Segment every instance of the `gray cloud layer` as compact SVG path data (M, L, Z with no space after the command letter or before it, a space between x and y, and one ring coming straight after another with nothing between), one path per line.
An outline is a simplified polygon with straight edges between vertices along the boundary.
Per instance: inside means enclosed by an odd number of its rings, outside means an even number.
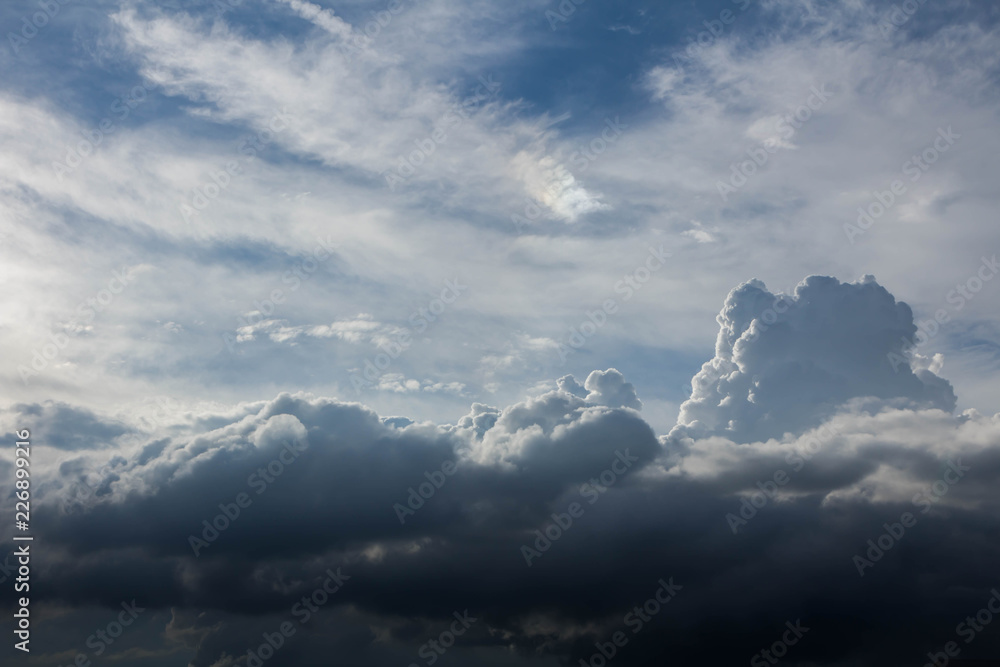
M69 608L111 607L132 598L171 622L158 650L190 652L193 665L228 665L275 626L337 566L351 578L323 613L268 664L326 665L333 650L345 665L411 663L418 646L439 633L454 612L469 609L478 622L451 659L480 659L485 664L588 658L666 578L682 585L681 591L615 659L622 665L642 665L674 660L744 661L780 638L786 620L809 626L791 664L855 665L902 657L913 660L953 638L955 624L984 605L997 581L1000 420L969 411L955 416L950 385L930 373L894 372L882 359L914 330L910 311L870 278L851 284L811 276L786 301L788 307L766 326L775 297L756 281L731 292L721 313L717 356L700 371L675 431L659 438L642 418L635 390L617 370L594 371L582 384L566 375L554 390L502 409L478 404L453 426L382 417L360 404L296 394L212 414L191 415L108 456L100 439L122 433L89 413L58 406L21 406L19 419L45 411L82 436L75 447L37 441L60 465L40 472L35 525L46 547L38 563L37 599ZM202 524L233 508L243 493L250 502L213 538ZM987 634L973 646L979 652L998 648ZM880 556L867 541L890 543Z

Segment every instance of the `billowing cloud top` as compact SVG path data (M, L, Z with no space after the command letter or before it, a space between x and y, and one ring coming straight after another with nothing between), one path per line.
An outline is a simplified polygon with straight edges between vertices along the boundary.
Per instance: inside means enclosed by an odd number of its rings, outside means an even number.
M831 277L811 276L797 286L792 296L772 294L760 280L750 280L731 291L717 319L720 325L715 355L692 380L693 395L681 405L678 433L724 435L740 442L770 438L816 426L851 398L896 399L894 405L954 411L957 400L950 384L925 368L914 372L906 355L917 330L910 307L899 302L870 275L855 283L842 283Z

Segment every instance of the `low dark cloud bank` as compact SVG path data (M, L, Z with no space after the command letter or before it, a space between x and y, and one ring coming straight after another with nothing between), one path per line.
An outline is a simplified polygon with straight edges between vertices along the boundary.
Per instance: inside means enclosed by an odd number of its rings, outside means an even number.
M69 664L90 633L127 600L148 610L118 645L151 664L248 665L248 653L288 621L294 629L265 665L392 665L437 664L601 664L602 650L615 665L770 663L761 650L789 665L922 664L953 640L966 658L1000 653L1000 631L975 617L1000 585L1000 517L996 489L1000 472L1000 420L970 411L956 415L953 388L918 358L895 368L889 360L916 331L911 311L869 277L851 285L813 275L790 296L774 296L757 280L734 288L721 311L716 354L693 380L694 391L671 434L657 436L640 415L641 398L617 370L595 371L582 383L567 375L550 392L501 409L476 403L454 426L379 416L361 404L290 394L216 414L176 414L172 423L146 433L65 405L19 406L7 422L38 423L35 531L40 535L32 597L39 601L39 648L48 627L61 629L45 664Z

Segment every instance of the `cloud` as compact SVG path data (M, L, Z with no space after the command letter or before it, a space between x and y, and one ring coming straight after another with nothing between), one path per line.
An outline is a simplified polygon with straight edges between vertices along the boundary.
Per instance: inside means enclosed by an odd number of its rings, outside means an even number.
M384 373L378 379L373 387L375 391L393 392L402 394L419 392L436 393L448 393L462 396L466 387L463 383L455 382L436 382L432 380L419 380L405 377L405 375L397 373Z
M346 40L353 36L352 26L336 16L329 10L318 5L300 0L280 0L292 8L298 14L304 18L311 21L332 35L342 40Z
M274 342L293 341L301 336L320 338L335 338L352 343L358 343L374 339L380 330L392 331L372 319L372 315L362 313L351 319L335 321L328 325L306 325L290 326L286 320L262 319L263 315L258 311L253 311L243 316L246 321L256 318L256 322L242 326L237 329L236 342L245 342L254 340L258 334L265 334Z
M39 443L45 445L68 451L103 449L115 447L119 438L134 431L126 423L103 419L89 410L51 401L40 404L18 404L13 407L9 423L18 425L10 430L26 428L35 435Z
M342 19L311 3L288 0L287 5L331 34L332 39L311 39L304 50L293 49L285 39L255 39L222 22L210 26L185 15L163 14L150 21L132 9L124 9L113 16L126 46L142 63L142 74L170 95L190 100L192 113L207 116L215 122L248 126L259 134L271 126L277 113L288 122L268 140L294 155L332 167L353 170L386 193L442 179L478 183L505 174L513 156L527 149L537 154L544 137L530 124L514 119L500 96L503 84L486 71L466 91L432 81L394 54L385 54ZM547 188L555 182L552 169L536 160L540 187ZM584 191L566 185L568 201L575 202ZM525 186L507 176L505 185L511 190ZM581 206L572 202L564 212L576 216ZM223 56L231 64L222 71L214 65ZM393 20L392 31L403 20ZM398 180L386 179L391 172Z
M0 340L11 361L0 424L34 431L32 521L38 536L32 610L40 663L65 665L127 597L149 607L107 658L129 664L237 666L334 567L352 579L267 665L424 663L417 650L466 608L481 619L438 664L541 665L587 662L666 576L685 588L614 660L624 666L676 661L744 664L798 618L812 629L784 661L835 667L914 661L955 638L955 624L979 610L996 583L998 419L996 313L989 285L912 357L902 345L995 250L997 25L992 11L962 2L926 3L900 29L881 35L882 4L772 0L729 7L739 19L712 34L712 8L671 6L629 17L587 3L553 33L542 2L409 2L372 38L361 36L389 3L285 2L244 3L219 15L213 3L104 3L62 11L10 66L0 93L0 278L10 296ZM348 401L347 377L440 295L442 281L457 275L470 290L417 335L362 405ZM943 123L962 137L852 246L842 228L900 175L900 165L927 145ZM66 327L79 303L99 297L115 270L153 267L88 323ZM562 369L556 344L609 297L622 306ZM670 265L625 300L615 288L652 245L676 248ZM244 491L254 502L196 557L189 541ZM780 148L725 202L716 187L767 144ZM182 219L177 204L218 185L232 159L241 168L192 222ZM23 387L12 369L51 348L68 339L42 374ZM799 127L787 120L824 84L830 98ZM35 0L15 0L4 13L11 27L39 10ZM619 116L626 132L596 158L606 121ZM962 656L1000 653L1000 638L987 631ZM892 544L859 574L857 561L885 538ZM70 174L53 171L73 151L88 153ZM0 460L0 491L10 498L13 466ZM114 109L140 88L145 99L122 117ZM679 386L694 374L693 393L678 413ZM890 533L906 512L917 519L898 540ZM813 275L880 277L847 284ZM573 502L585 511L563 530ZM545 550L527 566L524 545ZM247 137L267 144L246 156ZM104 117L115 132L96 134Z
M471 608L484 625L463 640L465 650L515 650L525 660L547 656L578 661L619 628L629 610L652 595L659 579L671 577L684 589L620 659L627 666L667 652L687 659L702 651L683 638L724 632L730 641L713 649L728 662L768 644L787 619L800 619L811 631L797 658L833 664L866 663L910 645L914 628L929 633L946 620L979 608L993 579L989 564L1000 554L986 536L999 529L993 486L1000 480L1000 417L849 402L819 426L777 439L742 442L715 435L705 438L656 437L631 407L639 400L621 374L611 369L592 373L583 384L566 375L557 389L501 410L478 404L453 426L384 417L356 404L286 394L220 421L214 429L191 432L106 462L100 494L83 503L65 496L68 470L41 472L35 525L49 546L39 563L49 571L37 595L77 606L139 596L151 610L172 609L172 625L196 656L191 664L207 666L240 655L316 586L326 568L339 565L351 578L330 609L276 664L323 652L324 639L361 633L344 653L368 664L391 664L424 641L456 610ZM243 491L253 502L195 558L188 540ZM574 501L585 511L528 567L521 552ZM860 575L854 559L906 511L917 521ZM457 469L401 524L393 508L450 460ZM281 454L288 443L301 454L294 461ZM945 601L939 592L950 586L963 591ZM595 579L594 569L620 573ZM260 476L271 465L271 483Z
M699 243L712 243L717 239L709 232L703 229L696 228L687 230L681 233L682 236L690 238Z
M556 382L559 389L582 398L587 402L610 407L626 407L641 411L642 405L636 394L635 387L630 383L626 382L623 375L616 369L609 369L605 371L593 371L586 379L584 384L580 386L571 375L563 377Z
M581 185L571 171L565 165L549 155L542 156L524 151L514 156L511 163L516 174L524 182L528 196L547 207L552 217L571 223L588 213L611 209L608 205L602 202L600 195L589 191Z
M679 426L659 438L639 414L642 403L633 385L616 369L591 372L582 383L566 374L549 390L501 409L476 402L454 425L379 415L362 405L301 394L281 394L273 400L166 420L162 433L112 451L79 447L73 458L37 468L34 526L50 547L39 559L48 572L39 595L69 606L106 605L138 595L151 610L171 610L171 632L145 650L193 652L193 665L229 664L337 566L352 578L324 617L274 664L328 651L324 637L357 636L355 644L338 649L366 664L394 664L455 611L474 607L481 628L465 637L463 646L502 659L496 636L521 658L585 659L628 619L628 610L649 597L662 578L681 584L681 593L656 619L658 631L636 635L623 666L668 653L689 660L705 649L683 638L723 632L730 640L714 650L727 662L769 643L787 619L800 619L811 633L796 657L828 664L870 663L908 646L912 637L981 604L992 584L990 565L1000 553L987 536L1000 529L994 487L1000 480L1000 414L990 418L971 410L955 415L951 386L928 370L895 372L885 358L915 331L911 311L868 276L853 284L811 275L789 296L772 294L757 280L732 290L720 314L716 356L693 378L694 394L681 408ZM60 409L92 433L125 433L100 417ZM949 588L963 592L944 599L940 592ZM19 414L35 414L44 408L27 406ZM594 578L595 569L620 575ZM80 495L81 481L95 492Z
M715 355L692 380L693 394L682 404L676 432L704 436L718 434L740 441L766 439L817 425L850 399L866 397L895 400L897 405L954 410L957 400L950 384L925 368L914 372L904 355L917 330L910 307L898 302L869 275L854 283L843 283L831 277L810 276L798 285L792 295L773 295L760 280L750 280L731 291L717 319L720 325Z

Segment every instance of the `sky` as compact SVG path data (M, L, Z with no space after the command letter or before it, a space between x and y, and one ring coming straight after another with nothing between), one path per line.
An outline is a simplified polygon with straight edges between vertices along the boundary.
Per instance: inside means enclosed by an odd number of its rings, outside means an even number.
M0 546L0 602L14 614L15 547L16 441L31 433L31 653L4 646L12 664L249 667L288 665L654 665L666 660L846 667L1000 656L997 552L1000 463L1000 303L997 162L1000 146L1000 5L962 0L721 0L717 1L477 0L11 0L0 5L0 313L0 423L10 455L0 458L4 546Z

